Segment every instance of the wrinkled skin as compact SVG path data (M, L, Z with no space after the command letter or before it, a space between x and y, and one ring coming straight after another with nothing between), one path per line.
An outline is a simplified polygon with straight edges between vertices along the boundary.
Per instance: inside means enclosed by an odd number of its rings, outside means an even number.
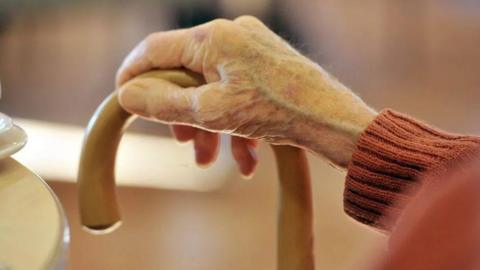
M171 130L179 141L194 140L197 164L205 165L214 161L218 151L218 132L232 134L232 153L243 175L251 175L256 165L255 140L262 139L274 144L288 144L302 147L328 159L332 163L340 167L347 167L357 138L375 116L375 112L368 107L348 89L331 76L319 66L300 54L258 20L249 16L243 16L232 21L219 19L193 28L154 33L141 42L127 57L117 73L117 85L121 87L120 102L125 109L147 118L174 125ZM183 67L202 74L207 83L201 87L182 89L168 82L146 79L134 85L123 84L133 77L152 69L165 69Z

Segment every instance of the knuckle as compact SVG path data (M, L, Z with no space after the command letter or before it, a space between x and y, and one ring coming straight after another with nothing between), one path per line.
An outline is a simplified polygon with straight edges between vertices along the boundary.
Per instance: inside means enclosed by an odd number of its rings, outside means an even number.
M233 21L246 24L255 25L261 24L261 21L255 17L250 15L243 15L238 17Z
M154 49L156 41L158 40L158 33L151 33L143 40L141 45L140 46L141 48L147 56L151 54Z
M211 26L212 28L217 30L220 29L227 29L231 27L232 23L232 21L225 19L216 19L212 21L211 22Z
M151 33L149 34L145 37L143 42L148 45L151 45L157 38L158 34L156 31L155 33Z

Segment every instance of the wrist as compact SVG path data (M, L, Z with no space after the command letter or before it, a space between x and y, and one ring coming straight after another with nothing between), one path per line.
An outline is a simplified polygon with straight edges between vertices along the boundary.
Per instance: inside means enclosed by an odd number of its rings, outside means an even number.
M294 145L308 150L319 156L324 158L336 167L343 168L347 167L356 148L357 141L360 136L376 116L376 112L370 109L357 115L358 117L350 119L346 121L338 119L332 119L329 124L320 119L298 117L298 122L294 124L289 132L290 143Z
M291 125L291 129L289 135L293 144L306 149L324 158L337 167L346 168L350 162L352 154L356 149L356 144L359 137L374 119L377 115L377 112L369 107L358 97L347 88L334 79L333 77L329 76L326 81L325 77L321 80L322 84L319 88L311 90L311 96L302 110L296 111L295 124Z

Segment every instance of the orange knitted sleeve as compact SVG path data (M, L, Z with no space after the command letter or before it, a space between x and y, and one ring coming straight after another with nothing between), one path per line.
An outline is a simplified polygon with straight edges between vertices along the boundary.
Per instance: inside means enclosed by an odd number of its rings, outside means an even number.
M412 118L389 109L386 109L379 114L374 121L370 124L357 141L357 148L348 167L344 193L344 208L346 213L357 221L372 226L381 230L389 230L395 221L387 222L384 216L388 213L398 211L399 205L405 205L413 195L410 191L421 183L421 176L428 172L436 171L440 172L445 170L447 164L459 159L472 159L480 146L480 137L451 134L439 130Z

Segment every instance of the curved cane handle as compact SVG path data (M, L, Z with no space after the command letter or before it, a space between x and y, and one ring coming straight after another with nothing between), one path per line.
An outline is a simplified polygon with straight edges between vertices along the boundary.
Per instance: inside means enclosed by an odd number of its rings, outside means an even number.
M99 107L92 117L87 128L80 160L78 176L79 207L82 225L92 233L105 233L111 231L120 225L121 219L115 193L115 162L117 149L123 133L135 117L121 108L115 91ZM272 146L276 157L280 183L279 213L278 224L278 269L288 269L309 270L313 269L313 238L311 192L307 161L303 150L289 146ZM198 86L204 83L203 78L197 74L184 70L170 70L166 71L152 71L139 76L138 78L150 77L170 81L184 87ZM136 77L129 82L134 82Z

